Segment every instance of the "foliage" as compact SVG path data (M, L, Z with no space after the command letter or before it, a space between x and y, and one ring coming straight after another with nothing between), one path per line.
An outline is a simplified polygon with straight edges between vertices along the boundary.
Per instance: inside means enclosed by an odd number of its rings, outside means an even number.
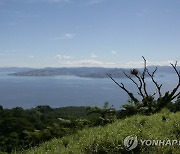
M176 101L173 103L171 102L167 104L167 107L170 111L175 112L180 111L180 97L178 97Z
M72 107L56 108L54 109L48 106L38 106L35 108L25 110L22 108L18 107L11 109L4 109L1 105L0 110L0 152L11 152L14 150L19 150L26 149L30 147L38 145L55 137L58 138L68 134L71 134L82 128L86 125L88 125L88 118L91 118L91 116L87 114L87 107ZM65 122L69 120L69 123Z
M99 116L94 116L93 119L90 120L91 124L91 125L95 126L99 126L103 125L102 126L107 124L112 123L116 120L116 111L113 107L109 107L109 102L105 102L103 108L95 107L89 107L88 110L88 114L94 115L98 115Z
M159 113L157 113L150 116L142 115L135 115L121 120L117 120L115 123L107 125L103 127L101 126L93 128L86 128L81 131L78 131L78 133L67 136L60 139L53 139L52 141L44 143L40 147L34 148L21 153L28 154L51 154L58 153L65 154L69 153L73 154L96 153L101 153L105 154L114 153L144 153L179 153L180 147L178 146L143 146L139 144L134 150L128 152L125 148L123 142L124 138L129 135L135 134L138 138L138 140L143 139L143 140L147 139L162 140L176 140L174 139L180 140L180 112L174 113L164 109Z

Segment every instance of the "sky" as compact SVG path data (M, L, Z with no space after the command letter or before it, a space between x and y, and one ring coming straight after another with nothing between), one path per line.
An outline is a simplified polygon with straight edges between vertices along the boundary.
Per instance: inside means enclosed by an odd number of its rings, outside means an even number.
M180 0L0 0L0 67L33 67L37 68L48 67L79 67L83 66L94 67L143 67L142 55L147 59L148 65L169 65L170 62L180 61Z

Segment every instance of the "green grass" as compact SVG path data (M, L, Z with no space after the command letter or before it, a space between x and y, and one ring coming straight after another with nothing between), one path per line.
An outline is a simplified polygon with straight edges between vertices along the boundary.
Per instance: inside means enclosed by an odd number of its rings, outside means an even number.
M180 146L143 146L139 144L133 151L127 152L123 144L123 141L126 136L134 134L138 136L138 142L140 139L165 140L169 139L174 141L175 139L180 140L180 113L172 113L167 110L164 110L159 113L150 116L138 115L133 116L122 120L118 120L114 123L103 127L87 128L75 134L58 139L54 139L39 146L23 152L21 153L28 154L81 154L88 153L86 154L97 153L139 153L168 153L166 154L175 153L179 153L180 149ZM163 115L167 120L162 120Z

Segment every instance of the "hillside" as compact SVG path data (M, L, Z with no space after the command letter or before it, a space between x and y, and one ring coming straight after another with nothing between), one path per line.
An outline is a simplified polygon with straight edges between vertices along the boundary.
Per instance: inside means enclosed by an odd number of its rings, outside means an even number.
M9 75L20 76L47 76L66 75L74 75L80 77L100 78L106 78L108 77L107 74L111 74L113 77L118 78L123 78L125 77L124 72L129 73L130 68L112 68L94 67L81 67L77 68L73 67L75 68L50 68L34 69L17 71L14 73L9 74ZM158 73L175 73L171 66L158 66ZM147 68L151 71L154 71L155 66L150 66ZM141 71L144 69L142 68L138 69ZM178 68L179 70L179 67Z
M83 77L100 78L106 78L108 73L110 73L115 77L125 77L125 76L123 72L125 71L125 72L129 71L127 69L123 69L119 68L119 69L114 68L110 68L92 67L81 67L79 68L48 68L38 69L27 71L23 71L10 74L8 75L21 76L48 76L65 75L74 75L79 77Z
M64 137L61 139L53 139L51 142L47 142L36 148L33 148L27 151L21 152L24 154L53 154L57 153L64 154L72 153L70 154L99 153L128 153L124 145L124 138L130 135L137 135L138 143L137 148L133 149L133 153L179 153L180 146L176 145L172 146L168 145L152 146L146 146L153 140L165 140L165 142L169 140L180 140L180 112L174 113L167 111L169 110L164 110L160 113L149 116L137 115L127 118L123 120L119 120L112 124L103 127L87 128L75 134L68 136ZM152 140L148 142L147 141L147 145L142 145L140 140Z

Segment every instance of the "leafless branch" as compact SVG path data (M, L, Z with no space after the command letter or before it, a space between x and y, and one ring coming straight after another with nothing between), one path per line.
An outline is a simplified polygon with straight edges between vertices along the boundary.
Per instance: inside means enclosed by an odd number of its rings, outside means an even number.
M174 69L178 77L178 82L177 86L173 89L169 96L171 97L171 101L172 100L177 97L180 93L179 91L179 93L175 95L175 94L179 88L180 86L180 72L178 72L177 67L177 60L175 64L170 63L171 65Z
M146 59L142 56L142 57L144 61L144 69L141 77L143 85L143 87L146 97L148 97L148 94L146 88L145 76L147 69L146 63Z
M139 100L135 98L133 94L126 89L123 83L120 83L120 84L113 78L111 74L107 74L113 82L126 92L129 96L134 102L135 104L139 102Z
M157 88L155 91L151 96L154 97L156 95L157 91Z
M127 75L124 71L125 76L129 79L135 84L139 91L138 93L143 99L144 97L144 96L142 92L142 84L141 80L138 81L140 81L140 85L138 85L138 83L129 75ZM139 76L138 75L134 75L139 79L140 79Z
M156 81L155 82L154 75L157 70L157 66L151 75L151 73L150 73L148 69L147 70L148 75L152 78L151 79L155 85L158 91L159 97L163 97L162 96L161 90L162 84L159 85Z
M175 71L178 77L178 82L175 88L170 92L168 91L162 96L161 90L162 86L162 84L158 84L154 77L157 70L157 68L156 66L153 72L150 72L147 67L147 63L146 59L142 56L142 57L144 61L144 68L142 73L139 73L137 69L133 69L131 70L131 74L137 78L135 79L129 75L124 72L125 76L129 79L135 84L138 89L138 95L139 95L143 98L141 103L140 106L143 105L147 106L149 110L151 110L153 105L153 101L155 97L155 96L158 92L159 98L157 99L158 105L156 108L156 111L160 110L161 108L165 106L174 99L180 96L180 92L178 90L180 86L180 71L177 70L177 60L175 64L170 63L173 68ZM123 83L119 83L113 78L111 74L107 74L116 85L117 85L126 92L136 105L138 104L139 100L138 99L134 97L133 93L132 93L127 89L126 88ZM150 77L152 82L155 84L156 88L155 92L152 95L148 94L146 84L146 79L145 81L146 75L150 75L148 76Z
M180 92L177 93L177 94L172 97L172 100L179 96L180 94Z

